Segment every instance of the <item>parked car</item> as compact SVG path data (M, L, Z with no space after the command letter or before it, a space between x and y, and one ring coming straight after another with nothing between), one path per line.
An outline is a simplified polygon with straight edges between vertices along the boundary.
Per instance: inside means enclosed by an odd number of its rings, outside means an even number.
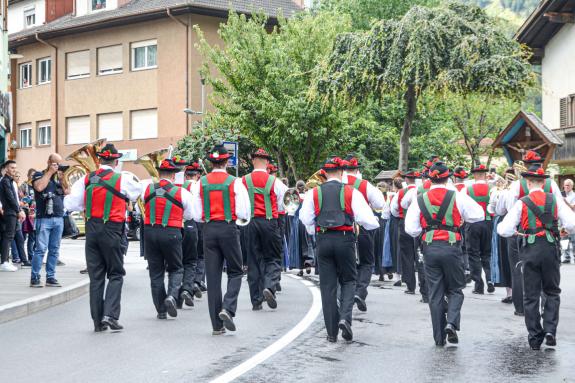
M79 212L72 212L70 214L77 227L79 231L79 235L74 237L72 237L72 239L76 239L80 236L86 235L85 234L85 221L84 214Z
M134 240L139 241L141 238L141 226L142 216L138 211L134 210L128 213L127 222L126 220L128 238Z

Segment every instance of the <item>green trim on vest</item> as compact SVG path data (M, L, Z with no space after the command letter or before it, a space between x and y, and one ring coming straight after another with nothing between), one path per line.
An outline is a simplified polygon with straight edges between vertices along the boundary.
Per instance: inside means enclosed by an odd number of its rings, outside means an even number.
M266 214L266 219L273 219L273 212L271 198L271 189L276 178L273 176L269 176L264 188L256 187L254 186L252 178L252 173L245 176L251 207L251 217L253 218L255 214L255 208L254 204L255 194L263 195L264 199Z
M358 178L356 178L356 179L353 186L356 190L359 190L360 187L362 182L362 179Z
M210 184L206 176L201 177L201 184L203 192L203 198L204 218L205 222L210 222L211 216L210 218L211 207L210 200L209 196L212 191L221 191L224 205L224 213L225 219L228 223L232 221L232 216L230 198L229 187L235 179L235 177L229 175L224 182L220 184Z
M525 206L527 211L528 219L528 229L533 230L537 229L536 221L536 217L529 207ZM550 243L554 243L555 239L552 234L553 224L544 224L545 229L546 238ZM533 244L535 242L536 236L535 234L529 234L527 241L529 244ZM553 198L551 208L552 214L555 210L556 206L556 200L557 199ZM538 208L544 213L544 206L537 205Z
M193 183L189 180L187 180L183 183L182 187L187 190L189 190L188 187Z
M444 217L445 221L445 226L453 226L453 210L455 201L455 197L456 193L453 193L450 200L447 210ZM431 205L427 192L423 194L423 200L426 207L432 217L439 212L440 206ZM432 230L425 233L425 242L428 244L432 244L435 230ZM448 232L449 238L449 243L452 244L456 243L456 234L450 231Z
M489 205L490 198L491 186L488 185L488 195L486 196L476 196L473 187L473 185L469 185L467 188L468 195L474 200L479 203L480 202L482 202L486 204L486 209L487 209L488 204ZM485 220L487 221L491 221L491 216L486 210L485 212Z
M528 188L526 179L521 177L520 182L520 189L521 187L520 195L522 190L523 196L527 196L530 193ZM544 185L543 190L545 193L551 193L551 179L547 178L545 181Z
M155 198L154 198L149 201L150 211L150 223L153 227L156 221L156 205ZM153 183L151 183L150 186L149 191L149 195L152 195L155 191L155 187Z
M86 220L91 219L91 215L93 194L93 190L95 186L104 187L97 184L93 184L89 182L86 191L86 203L85 214ZM103 220L105 224L108 221L110 216L114 195L113 193L106 189L106 194L104 207L103 212ZM118 181L122 174L114 173L109 180L100 179L100 181L109 185L110 187L115 188ZM90 177L90 174L87 176Z
M168 199L166 199L166 204L164 209L164 213L162 219L162 225L163 227L167 227L173 206L173 203ZM177 193L178 189L176 186L172 185L168 191L168 195L169 195L175 199L175 194ZM164 198L166 197L161 197Z

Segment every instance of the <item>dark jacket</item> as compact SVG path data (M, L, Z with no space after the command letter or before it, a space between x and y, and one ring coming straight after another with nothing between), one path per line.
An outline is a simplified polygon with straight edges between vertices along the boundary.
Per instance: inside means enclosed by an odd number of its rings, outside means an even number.
M8 176L4 176L0 181L0 201L2 204L2 208L5 216L10 215L18 215L20 208L17 197L12 178Z

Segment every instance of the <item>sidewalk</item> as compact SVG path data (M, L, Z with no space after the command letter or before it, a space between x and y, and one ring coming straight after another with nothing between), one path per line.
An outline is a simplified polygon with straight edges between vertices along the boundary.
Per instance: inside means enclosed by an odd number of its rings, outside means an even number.
M56 277L63 287L57 288L53 287L29 288L31 268L20 269L16 272L0 272L0 323L20 318L56 305L67 302L88 292L88 285L89 281L88 276L78 272L85 268L84 247L85 242L83 238L76 240L67 239L62 241L60 252L60 260L67 265L56 267ZM45 270L43 265L42 274L42 282L45 283Z

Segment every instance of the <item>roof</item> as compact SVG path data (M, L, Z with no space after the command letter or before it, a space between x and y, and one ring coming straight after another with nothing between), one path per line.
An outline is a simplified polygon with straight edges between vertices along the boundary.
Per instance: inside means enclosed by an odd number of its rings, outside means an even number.
M533 53L531 60L533 64L540 64L544 54L544 49L546 45L561 28L564 24L560 22L551 21L546 13L552 12L557 13L575 13L575 0L542 0L539 5L532 13L516 33L515 38L517 41L528 46L532 49Z
M399 170L383 170L375 177L375 181L390 180L398 176Z
M38 34L40 38L47 39L73 33L77 33L123 25L127 23L167 17L168 9L171 14L176 15L191 13L215 16L225 18L231 8L238 13L249 14L260 12L271 18L272 23L281 15L289 18L301 9L291 0L133 0L124 6L108 11L101 11L82 16L67 15L46 24L14 33L9 36L10 47L15 47L36 42L35 35Z

